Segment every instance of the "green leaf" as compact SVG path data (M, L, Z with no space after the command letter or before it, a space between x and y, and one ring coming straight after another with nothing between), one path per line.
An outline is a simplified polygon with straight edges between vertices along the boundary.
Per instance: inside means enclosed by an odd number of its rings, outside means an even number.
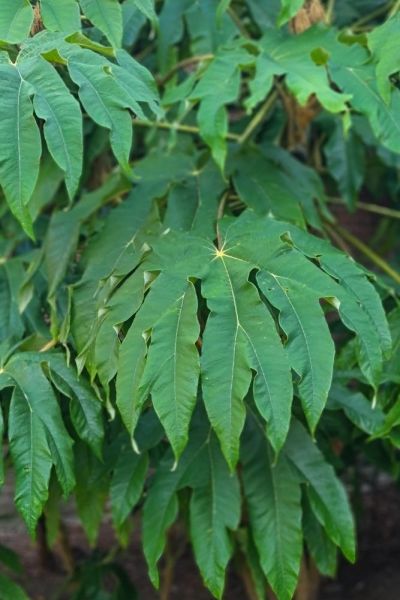
M157 16L155 11L154 0L134 0L134 3L141 12L151 21L156 22L157 20Z
M329 70L334 81L345 93L352 95L351 102L353 109L366 115L370 125L379 142L394 152L400 152L400 124L398 115L400 114L400 95L397 91L392 94L388 104L384 101L377 88L375 70L373 63L368 63L369 56L368 51L356 44L350 47L346 46L331 55L329 62Z
M279 15L277 24L280 26L284 25L289 20L296 15L303 5L305 0L281 0L281 11Z
M117 462L114 469L111 482L110 492L113 522L117 529L122 527L134 507L138 502L141 497L148 469L148 455L145 453L139 455L133 452L132 447L128 440L120 450Z
M239 482L236 474L231 474L214 437L212 437L203 453L204 460L209 464L205 467L209 472L208 480L205 486L195 487L190 503L190 531L196 560L206 586L216 598L222 598L224 587L226 568L233 551L233 545L229 532L237 529L240 518L240 493Z
M30 97L32 91L30 85L24 80L16 66L0 64L0 83L3 90L0 111L1 134L0 139L0 183L13 213L20 222L29 236L33 237L33 232L31 219L27 206L35 187L39 171L39 163L41 152L41 143L39 129L33 117L33 109Z
M74 197L77 190L82 169L83 146L82 117L79 105L72 95L55 69L45 60L40 57L20 63L21 76L33 87L33 102L36 115L45 121L43 129L48 148L57 165L64 171L66 185L70 199Z
M46 436L51 455L58 479L66 496L70 493L75 484L75 476L73 470L72 441L65 428L58 403L51 386L43 373L40 363L31 361L22 355L14 356L6 366L6 371L14 380L18 386L27 405L27 409L40 421Z
M235 101L239 93L240 85L240 63L252 62L249 56L243 49L235 48L230 52L221 53L210 63L201 79L193 90L189 100L202 100L197 116L201 136L211 149L212 155L219 168L223 172L227 151L226 136L228 128L228 122L225 104Z
M99 29L103 32L114 47L120 47L122 42L122 13L121 6L117 0L80 0L81 7L86 17Z
M107 465L98 460L85 445L77 443L74 448L75 452L75 469L77 480L75 493L78 512L80 518L85 532L91 546L95 546L104 512L104 507L108 494L110 478Z
M55 0L40 0L41 16L44 24L47 30L64 32L68 34L81 30L81 24L79 6L76 0Z
M29 0L3 0L0 15L0 39L7 42L14 44L21 42L29 35L33 20L33 10Z
M305 105L311 96L315 95L319 101L328 111L336 113L347 111L347 103L351 98L350 93L343 93L333 90L330 81L325 65L316 65L312 57L312 51L319 47L330 46L335 38L331 30L312 28L299 35L289 35L279 31L269 30L260 41L260 53L256 61L256 74L250 85L251 94L246 103L247 108L251 109L267 95L272 86L274 76L286 75L285 82L289 90L295 97L301 105Z
M341 548L344 554L352 563L355 559L355 541L354 522L349 503L344 487L336 476L332 466L326 462L321 452L298 421L294 421L290 430L285 449L285 453L304 479L306 484L312 509L321 524L332 541Z
M45 429L37 410L34 410L19 388L15 388L13 394L10 406L9 423L9 430L10 450L14 465L16 475L15 494L15 503L25 521L29 531L33 536L39 518L42 512L48 496L48 489L50 473L52 466L52 458Z
M379 92L386 103L389 104L392 92L395 89L389 77L399 72L399 63L398 48L395 42L400 30L400 14L395 14L394 16L368 34L368 44L373 54L374 63L376 64L376 81Z
M279 318L280 324L287 337L287 349L291 366L299 376L300 380L298 384L300 396L303 402L303 406L310 428L314 431L326 403L332 379L334 354L334 345L319 301L320 297L312 288L308 288L304 269L299 272L301 261L289 260L285 261L288 267L292 266L292 277L288 272L287 276L281 276L264 272L258 274L257 281L261 290L267 298L279 311ZM300 272L304 275L302 279L306 281L301 283L296 281L296 276Z
M254 424L245 433L243 447L243 483L251 530L260 558L261 567L270 585L280 600L291 600L297 585L302 553L301 508L301 495L300 486L285 456L281 454L278 460L274 465L272 452L264 435L255 429L258 425Z
M204 334L202 354L202 385L205 406L212 425L218 436L225 456L231 468L237 463L239 449L239 440L245 418L245 407L243 401L252 380L251 369L257 372L254 382L254 394L258 409L268 422L268 434L275 449L279 450L283 444L289 425L292 391L288 364L271 316L259 297L253 284L247 280L253 267L252 262L239 261L233 256L222 254L211 263L209 272L203 283L202 290L211 313Z
M334 543L328 537L312 511L308 498L304 495L303 502L303 528L304 536L307 546L316 565L321 574L326 576L335 577L337 568L337 549Z
M29 600L28 597L22 588L5 575L0 572L0 600Z
M130 171L129 164L129 158L132 142L132 128L131 117L126 108L131 104L111 73L113 67L106 58L102 58L94 53L84 49L72 49L68 54L68 68L71 78L79 86L79 97L87 113L96 123L110 130L111 144L115 156L120 164L126 171Z
M178 504L177 491L182 487L190 482L193 477L204 481L205 477L203 463L197 464L206 444L203 431L191 431L190 441L175 470L171 470L171 456L169 452L160 463L145 501L143 515L143 548L149 570L150 579L157 588L159 584L159 576L157 568L157 563L163 552L166 541L166 532L175 520L178 513Z
M147 350L145 339L152 328L175 307L184 293L187 283L176 280L168 280L168 285L165 277L160 276L152 286L145 303L139 311L122 344L119 355L119 363L116 386L117 396L117 405L123 421L131 436L133 436L139 415L149 392L148 385L145 387L141 386L142 379L145 367L145 361ZM170 373L172 384L174 373L173 369ZM161 414L165 415L164 408L159 407ZM161 399L157 389L156 400ZM187 428L187 422L183 429L183 432ZM168 430L170 421L168 417ZM172 346L171 356L174 350ZM160 373L158 377L164 375Z
M241 152L234 161L235 169L233 177L234 186L242 202L259 214L269 214L281 219L292 222L300 226L304 226L304 219L293 181L258 151L249 151L245 153Z
M385 415L379 407L373 407L370 401L360 392L352 392L346 387L334 384L330 392L328 408L335 410L339 409L343 410L349 420L355 424L360 429L366 433L373 435L381 431L385 420Z
M196 402L200 362L198 353L195 344L199 336L200 329L197 320L197 296L193 285L189 281L183 293L154 325L151 336L151 343L142 377L140 386L147 393L151 393L152 402L174 451L177 461L187 443L190 419Z
M351 210L355 209L358 198L358 194L364 180L365 170L365 154L363 146L351 129L346 135L342 122L336 121L332 132L327 142L324 147L324 153L326 157L329 170L337 183L339 191L348 206Z
M1 442L0 461L0 488L4 483L5 478L4 467L3 448L4 428L4 424L3 411L1 407L0 408L0 438Z
M75 368L68 366L63 355L54 353L42 354L43 360L47 360L50 367L54 383L66 396L70 398L70 413L73 424L78 434L91 448L96 456L100 458L104 434L102 414L102 406L88 382L82 377L78 377Z

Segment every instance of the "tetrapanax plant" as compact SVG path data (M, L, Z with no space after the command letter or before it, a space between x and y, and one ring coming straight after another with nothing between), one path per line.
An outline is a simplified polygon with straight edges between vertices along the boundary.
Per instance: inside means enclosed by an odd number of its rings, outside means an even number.
M110 498L112 522L122 546L128 544L133 510L141 515L143 548L152 582L159 586L158 562L165 551L169 529L181 518L205 585L217 599L223 595L227 565L234 554L254 597L264 598L269 584L279 600L290 600L295 594L303 557L312 557L322 574L335 574L337 548L352 562L355 558L355 528L347 494L331 463L340 468L329 441L343 422L357 431L357 443L366 444L368 435L398 446L398 309L394 309L400 276L392 265L335 219L336 204L382 215L379 235L386 249L395 248L395 227L400 145L400 97L395 45L400 26L397 2L364 1L264 0L3 0L0 7L0 183L1 187L0 286L1 431L6 447L5 460L15 472L15 503L33 537L41 514L51 522L49 542L55 542L61 500L75 494L77 509L89 541L94 545ZM351 246L384 272L380 280L348 256ZM4 599L26 596L4 573L0 580ZM103 570L83 570L101 583ZM120 595L124 578L116 571Z

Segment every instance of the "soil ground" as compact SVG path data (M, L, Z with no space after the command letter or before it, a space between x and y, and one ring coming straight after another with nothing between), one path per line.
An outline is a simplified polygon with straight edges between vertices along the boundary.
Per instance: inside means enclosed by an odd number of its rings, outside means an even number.
M384 481L363 493L359 518L359 544L358 561L355 566L341 564L336 581L323 581L319 600L400 600L400 489ZM0 495L0 544L4 544L18 552L22 558L25 573L21 580L33 600L50 600L61 598L68 600L68 595L59 595L65 576L57 563L49 568L40 565L37 549L27 535L24 525L13 509L10 486L6 486ZM189 551L185 551L177 564L169 600L211 600L211 596L205 591ZM132 543L121 557L121 562L139 591L139 600L160 600L160 595L154 591L148 581L145 564L140 548L139 534L134 534ZM65 516L74 555L78 560L90 551L73 510L67 509ZM228 583L224 600L245 600L246 596L241 582L232 571L228 577ZM114 539L110 525L105 523L101 530L100 547L109 548Z

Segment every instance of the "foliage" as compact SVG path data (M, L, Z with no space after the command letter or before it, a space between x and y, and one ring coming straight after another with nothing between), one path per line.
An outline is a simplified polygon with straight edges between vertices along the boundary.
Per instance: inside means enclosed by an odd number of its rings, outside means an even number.
M319 1L133 0L3 0L0 10L0 183L1 187L0 242L0 429L5 442L5 465L15 470L15 504L33 537L42 514L54 528L50 541L57 539L62 503L73 494L85 533L94 547L110 499L112 523L121 546L128 545L133 511L140 513L143 547L153 585L160 585L158 563L169 546L169 531L181 519L205 585L217 599L223 596L227 566L234 555L240 572L250 571L256 595L265 598L267 582L280 600L290 600L295 593L303 555L311 556L322 574L335 574L338 548L349 561L355 561L355 525L347 491L340 478L355 455L363 454L398 477L392 451L399 446L398 364L400 323L397 295L400 277L395 267L336 223L335 202L350 211L369 210L383 215L379 236L384 252L395 248L400 140L400 99L395 42L400 16L378 0L322 6ZM135 592L118 566L94 556L78 576L77 598L90 597L132 597ZM26 597L6 572L0 574L1 598ZM378 266L382 274L375 275L349 257L349 244L365 255L368 267ZM101 587L108 574L117 582L112 596ZM346 451L334 453L337 438Z

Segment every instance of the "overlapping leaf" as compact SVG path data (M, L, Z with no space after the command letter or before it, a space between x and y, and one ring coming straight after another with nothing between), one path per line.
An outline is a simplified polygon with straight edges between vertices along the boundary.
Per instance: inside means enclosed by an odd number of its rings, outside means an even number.
M151 391L147 371L154 371L152 385L163 385L164 397L168 388L173 388L184 403L186 382L190 373L194 383L197 379L196 360L191 363L181 384L176 386L174 371L155 371L145 359L157 352L157 332L163 322L168 323L188 286L188 278L201 278L201 290L210 311L204 331L201 352L201 385L207 413L220 441L225 457L232 468L237 462L240 436L244 423L246 411L244 401L255 373L253 391L256 404L267 423L268 436L276 451L282 447L289 427L292 390L290 366L298 376L297 387L309 425L314 430L327 400L332 378L334 347L320 302L323 298L328 305L338 308L344 323L358 334L361 366L374 386L378 380L384 354L390 346L390 336L378 296L361 271L343 255L326 244L302 231L269 218L260 218L249 212L228 227L222 248L218 250L207 241L189 234L179 236L170 233L154 245L156 256L148 259L145 269L163 271L153 284L122 345L118 372L117 401L126 425L132 435L142 407ZM280 325L287 338L283 345L270 311L253 282L253 272L262 294L278 311ZM176 444L169 422L169 413L163 414L158 407L156 398L156 409L172 443ZM176 361L187 362L185 346L176 345ZM185 412L184 422L187 427L192 407ZM322 269L307 257L315 255ZM195 338L194 333L191 339L193 358ZM167 360L172 352L166 350L164 355ZM170 411L176 402L168 401ZM197 319L192 313L192 324Z

